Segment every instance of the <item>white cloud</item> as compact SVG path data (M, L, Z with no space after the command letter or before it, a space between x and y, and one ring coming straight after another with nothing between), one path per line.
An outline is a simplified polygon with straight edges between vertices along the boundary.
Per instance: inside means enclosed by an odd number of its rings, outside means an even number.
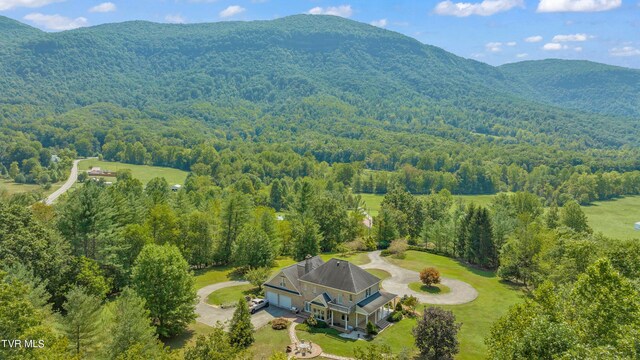
M512 42L507 42L506 45L510 47L513 47L517 45L517 42L511 41Z
M472 15L489 16L501 12L507 11L515 7L524 7L524 0L484 0L479 3L460 2L456 3L450 0L439 2L435 7L434 12L439 15L447 15L461 17L466 17Z
M529 56L527 53L520 53L515 56L518 58L525 58Z
M331 15L343 17L347 18L351 16L353 12L351 5L342 5L334 7L328 7L324 8L320 7L314 7L308 11L309 14L318 15Z
M115 4L111 2L106 2L95 6L89 9L89 12L94 13L104 13L116 11L117 8Z
M594 37L589 35L582 33L578 34L560 35L557 35L553 37L552 42L583 42L588 40L589 39L593 38Z
M567 49L568 47L569 46L557 43L548 43L544 45L542 49L546 51L555 51Z
M245 11L246 9L238 5L232 5L221 11L219 14L220 17L223 18L231 17L239 14Z
M582 52L583 48L581 47L574 47L574 48L573 50L577 52Z
M502 45L504 45L500 42L490 42L485 45L486 50L490 52L500 52L502 49Z
M187 22L187 19L181 15L179 14L169 14L164 17L166 22L177 24L183 24Z
M640 56L640 49L630 46L625 46L623 47L618 47L610 49L609 53L613 56L619 57Z
M44 6L53 3L65 1L66 0L0 0L0 11L2 11L20 7L35 8Z
M540 0L537 10L539 12L593 12L611 10L620 7L622 3L622 0Z
M381 20L377 20L373 21L370 23L371 25L383 28L387 26L388 24L388 20L386 19L379 19Z
M537 36L532 36L525 38L524 42L534 43L541 42L543 39L543 37L539 35L535 35Z
M24 19L32 22L35 24L43 27L50 30L55 30L59 31L64 30L69 30L81 27L88 26L88 21L85 17L80 17L73 19L56 14L54 15L47 15L39 13L32 13L25 16Z

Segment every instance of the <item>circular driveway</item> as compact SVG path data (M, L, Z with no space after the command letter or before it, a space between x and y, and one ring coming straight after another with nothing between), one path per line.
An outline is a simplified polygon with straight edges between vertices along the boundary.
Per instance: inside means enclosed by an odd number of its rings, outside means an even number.
M397 294L401 296L405 294L414 296L422 303L445 305L456 305L468 303L476 299L479 294L472 286L465 282L442 277L440 283L450 288L450 293L438 295L432 294L427 294L415 291L407 287L411 283L420 281L418 273L392 264L381 257L381 251L375 251L368 254L371 262L360 267L367 269L379 269L384 270L390 273L391 277L382 281L382 287L387 291Z

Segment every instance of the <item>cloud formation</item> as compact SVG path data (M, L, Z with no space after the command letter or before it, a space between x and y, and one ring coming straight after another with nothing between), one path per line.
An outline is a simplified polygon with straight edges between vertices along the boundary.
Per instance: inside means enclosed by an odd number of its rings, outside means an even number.
M66 0L0 0L0 11L9 10L15 8L21 7L34 8L41 7L53 3L65 1Z
M388 24L388 20L386 19L381 19L373 21L370 24L374 26L381 27L381 28L385 28Z
M164 17L166 22L177 24L183 24L187 22L187 19L181 15L179 14L169 14Z
M631 46L626 46L622 47L611 48L609 52L611 56L621 57L640 56L640 49L635 48Z
M540 0L537 10L539 12L592 12L605 11L617 8L621 6L623 0Z
M557 35L552 38L552 42L582 42L586 41L591 38L593 38L594 37L583 33L578 33L580 34Z
M565 50L569 47L568 46L563 44L557 43L546 43L542 48L543 50L548 51L554 51Z
M492 52L500 52L502 49L502 45L504 45L500 42L490 42L484 45L487 51Z
M530 43L534 43L541 42L543 39L543 37L539 35L535 35L537 36L531 36L524 39L524 41Z
M525 58L529 56L527 53L520 53L515 56L518 58Z
M105 2L90 8L88 12L95 13L106 13L116 11L117 8L115 4L111 2Z
M328 7L314 7L308 11L309 14L318 15L331 15L343 17L347 18L351 16L353 12L351 5L340 5L342 6Z
M24 19L32 22L35 24L45 28L45 29L57 31L76 29L76 28L83 27L88 25L88 21L85 17L80 17L73 19L63 16L56 14L52 15L48 15L39 13L32 13L25 16Z
M239 14L245 11L246 9L238 5L232 5L223 10L218 15L222 18L226 18L234 16Z
M473 15L488 16L501 12L507 11L515 7L524 7L524 3L523 0L484 0L479 3L460 2L456 3L450 0L439 2L435 7L434 12L439 15L444 15L461 17L465 17Z

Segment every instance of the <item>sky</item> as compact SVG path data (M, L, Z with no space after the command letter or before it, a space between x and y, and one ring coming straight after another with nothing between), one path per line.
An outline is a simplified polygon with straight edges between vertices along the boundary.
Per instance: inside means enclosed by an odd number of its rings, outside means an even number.
M438 46L457 55L496 65L519 61L551 58L581 59L640 69L640 0L394 0L169 0L0 0L0 14L47 31L61 31L106 23L136 20L170 23L193 23L227 21L268 20L295 14L326 14L340 16L405 34L427 44Z

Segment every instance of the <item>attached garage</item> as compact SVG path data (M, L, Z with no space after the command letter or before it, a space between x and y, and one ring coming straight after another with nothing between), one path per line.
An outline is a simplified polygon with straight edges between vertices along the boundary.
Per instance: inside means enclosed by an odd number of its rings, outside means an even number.
M291 297L286 296L276 293L268 291L266 293L266 297L270 304L279 307L287 309L291 309L292 305L292 301Z

